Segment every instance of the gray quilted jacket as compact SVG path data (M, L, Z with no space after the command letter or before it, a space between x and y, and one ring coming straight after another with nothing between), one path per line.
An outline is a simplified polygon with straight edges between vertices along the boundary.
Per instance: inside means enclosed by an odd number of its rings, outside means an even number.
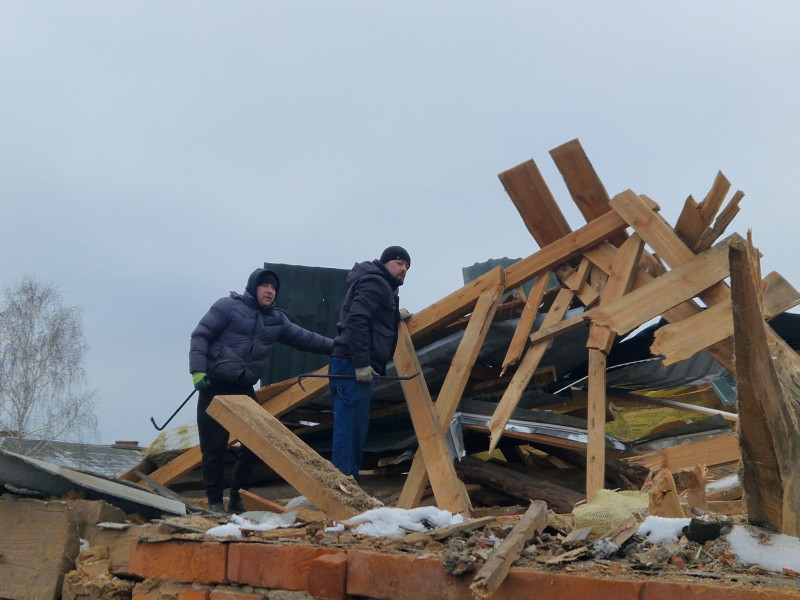
M252 386L261 378L273 346L277 343L286 344L298 350L330 355L334 343L331 339L303 328L291 322L284 311L274 306L260 307L256 299L256 283L265 269L257 269L250 275L245 293L230 292L229 296L218 299L202 318L191 335L189 359L189 369L191 373L206 372L210 378L245 386Z

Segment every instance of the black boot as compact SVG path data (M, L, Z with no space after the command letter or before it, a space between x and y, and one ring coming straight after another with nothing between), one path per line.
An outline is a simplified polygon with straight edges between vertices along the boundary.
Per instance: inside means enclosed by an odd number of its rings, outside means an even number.
M222 500L209 500L209 512L217 514L228 514L224 507Z
M235 514L240 514L246 511L242 500L238 492L231 492L230 495L228 505L228 512Z

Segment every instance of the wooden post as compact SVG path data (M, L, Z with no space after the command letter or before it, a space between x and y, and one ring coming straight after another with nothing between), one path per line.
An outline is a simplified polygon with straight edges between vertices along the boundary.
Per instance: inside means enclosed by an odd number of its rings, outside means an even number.
M479 299L456 351L434 408L440 429L443 435L448 431L450 423L459 404L471 371L481 347L491 325L494 314L503 294L504 286L500 285L493 290L487 290ZM400 508L412 508L419 505L428 481L428 477L422 452L418 449L397 503Z
M779 339L770 345L770 337L777 338L762 317L752 258L745 240L735 240L730 244L731 285L736 361L736 377L739 414L739 438L742 454L742 484L747 505L748 520L753 523L767 524L788 535L795 536L800 532L800 512L796 503L800 495L800 442L797 435L797 425L800 421L800 367L797 354Z
M598 491L604 488L605 470L605 439L606 383L606 355L599 350L589 349L589 356L588 401L587 414L587 438L586 493L588 502L593 501Z
M427 386L405 322L400 321L398 332L398 342L394 357L395 365L398 375L403 376L418 374L415 378L401 382L406 401L434 495L439 508L455 513L470 514L471 506L466 490L457 476L448 452L440 425L435 413Z

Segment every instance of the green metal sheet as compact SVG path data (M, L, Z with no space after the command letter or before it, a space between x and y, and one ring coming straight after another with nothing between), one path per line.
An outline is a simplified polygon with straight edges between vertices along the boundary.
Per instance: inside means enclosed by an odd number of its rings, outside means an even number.
M264 268L270 269L276 272L280 280L280 287L275 306L284 309L291 321L309 330L331 337L335 337L339 311L346 293L346 276L350 269L343 269L270 263L264 263ZM262 375L261 384L265 385L285 380L327 365L329 357L317 354L299 351L278 343L273 349L268 366Z

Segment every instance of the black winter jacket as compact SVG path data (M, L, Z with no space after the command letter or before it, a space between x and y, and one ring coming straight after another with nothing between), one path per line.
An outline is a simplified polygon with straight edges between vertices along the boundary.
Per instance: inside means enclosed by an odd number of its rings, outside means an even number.
M256 299L256 288L261 274L268 272L277 277L273 272L257 268L250 276L244 294L233 293L216 301L202 318L191 335L189 359L190 373L205 372L210 378L245 386L253 386L263 374L270 353L275 343L282 343L299 350L330 355L333 343L331 339L303 328L291 322L284 311L274 306L260 307Z
M355 263L347 277L348 291L342 306L339 320L337 324L338 334L334 340L333 355L338 356L349 357L356 368L371 366L381 375L385 374L386 364L391 361L396 347L399 318L399 303L398 288L402 283L393 277L379 260Z

